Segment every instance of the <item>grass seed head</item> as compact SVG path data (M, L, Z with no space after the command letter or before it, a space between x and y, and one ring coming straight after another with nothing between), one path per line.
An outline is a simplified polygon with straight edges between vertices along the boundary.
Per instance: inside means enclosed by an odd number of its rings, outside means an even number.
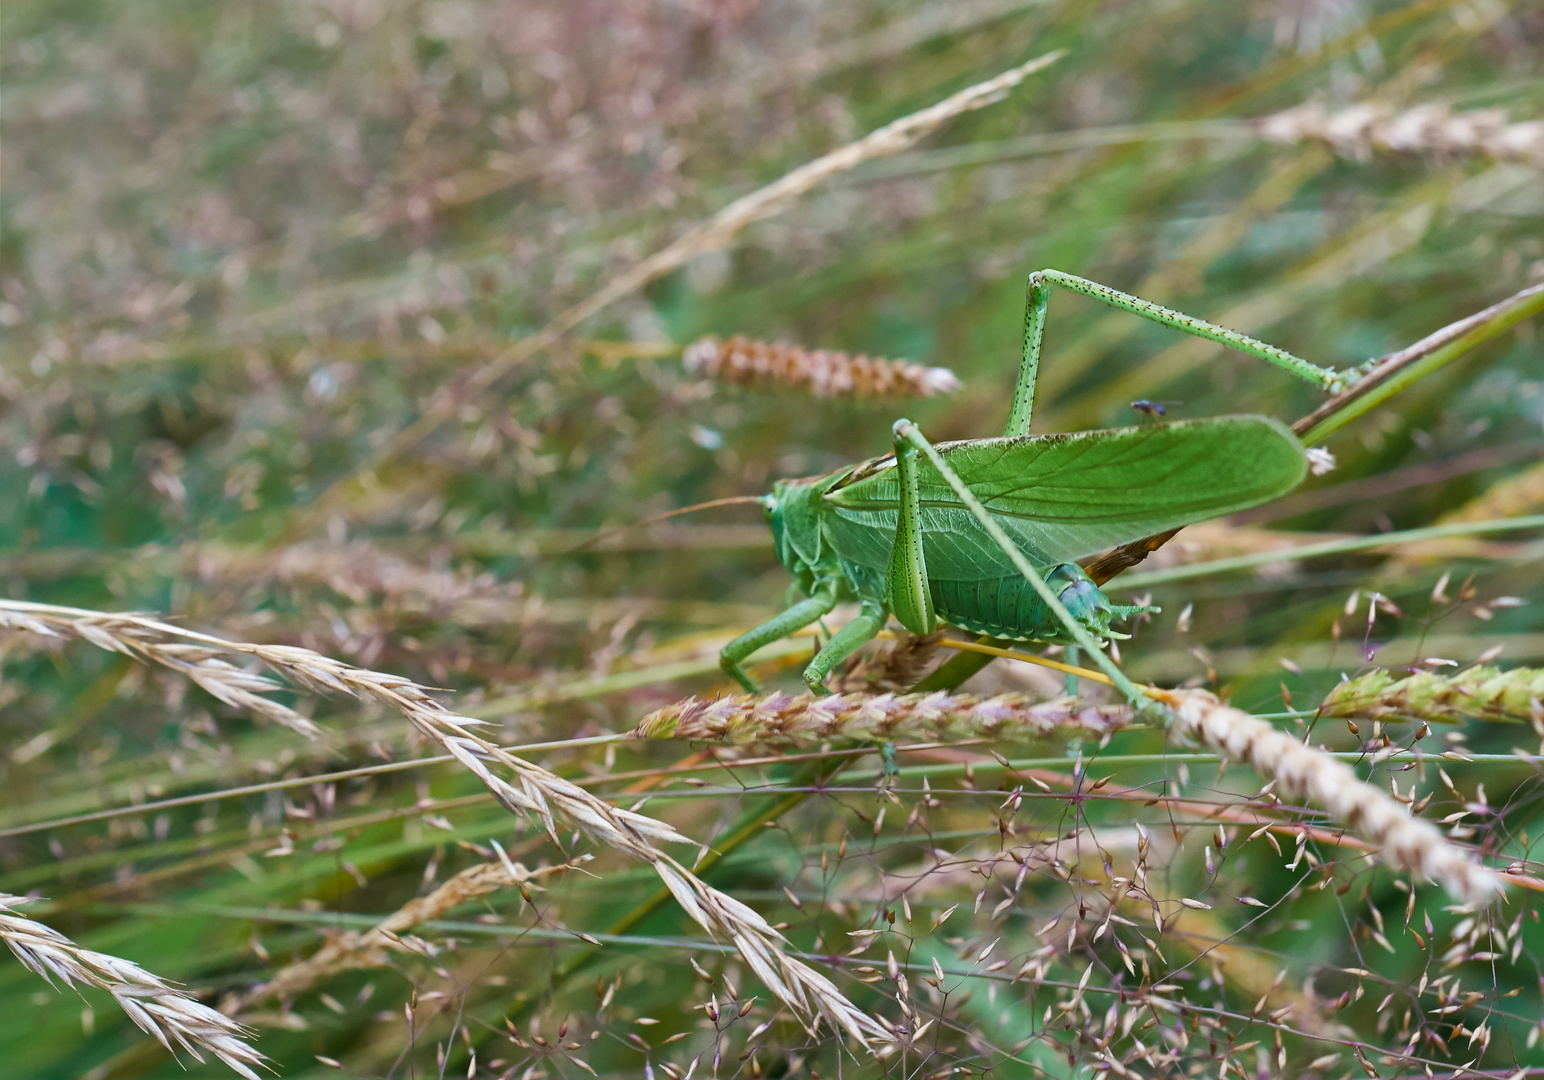
M682 359L690 371L722 382L764 389L795 389L821 397L928 397L957 390L963 385L950 369L924 366L910 361L878 358L831 350L812 350L794 344L761 342L737 335L725 340L705 336L687 347Z

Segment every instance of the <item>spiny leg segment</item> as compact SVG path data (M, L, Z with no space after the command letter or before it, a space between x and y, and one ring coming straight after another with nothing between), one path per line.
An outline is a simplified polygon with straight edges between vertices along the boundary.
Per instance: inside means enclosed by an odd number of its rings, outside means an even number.
M1346 374L1308 362L1277 347L1254 338L1122 292L1093 281L1049 268L1031 273L1028 280L1023 348L1020 372L1005 434L1010 437L1029 434L1049 293L1055 284L1171 328L1234 348L1275 365L1327 391L1336 392L1346 384Z

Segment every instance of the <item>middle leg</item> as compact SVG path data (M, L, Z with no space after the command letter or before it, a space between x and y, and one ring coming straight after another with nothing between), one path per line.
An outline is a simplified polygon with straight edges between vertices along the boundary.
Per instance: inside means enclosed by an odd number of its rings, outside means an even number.
M887 613L883 605L871 600L863 600L860 605L860 613L836 632L805 669L803 675L804 682L814 694L824 696L830 693L824 684L831 671L879 633L886 621Z

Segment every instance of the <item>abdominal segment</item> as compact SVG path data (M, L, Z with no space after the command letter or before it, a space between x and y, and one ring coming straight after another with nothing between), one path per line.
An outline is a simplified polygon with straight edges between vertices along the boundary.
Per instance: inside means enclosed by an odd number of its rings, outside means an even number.
M932 602L939 618L962 629L1006 640L1068 644L1076 643L1067 629L1045 605L1033 588L1022 576L975 580L929 580ZM1108 636L1112 605L1077 565L1065 564L1045 572L1045 579L1071 613L1092 635Z

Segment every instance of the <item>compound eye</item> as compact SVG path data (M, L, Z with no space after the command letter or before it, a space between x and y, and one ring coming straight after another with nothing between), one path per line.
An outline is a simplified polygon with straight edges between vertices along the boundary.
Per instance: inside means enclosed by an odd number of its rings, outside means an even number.
M773 495L766 495L762 502L764 514L770 518L776 511L777 507L777 498Z

